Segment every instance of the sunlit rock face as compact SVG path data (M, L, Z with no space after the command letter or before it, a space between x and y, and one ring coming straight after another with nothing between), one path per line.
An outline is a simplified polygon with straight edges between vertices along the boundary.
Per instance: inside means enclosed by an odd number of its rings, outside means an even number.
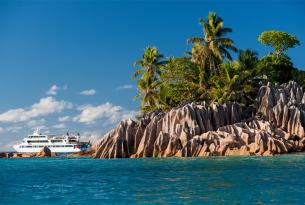
M301 87L294 82L290 82L286 84L275 86L270 83L260 88L257 98L257 112L256 116L249 119L242 119L242 107L237 103L228 102L222 105L215 103L209 106L205 103L199 104L191 103L181 107L173 109L166 113L160 111L156 111L146 115L138 122L129 119L121 122L117 127L105 135L95 146L96 149L95 158L104 158L173 157L223 156L242 155L272 155L304 150L304 108L305 96Z
M290 134L294 134L301 138L304 138L304 126L305 96L302 89L296 82L290 81L289 83L280 85L281 86L275 86L270 83L266 86L262 86L259 91L257 99L259 105L258 109L258 113L262 114L264 119L270 121L275 126L284 130Z

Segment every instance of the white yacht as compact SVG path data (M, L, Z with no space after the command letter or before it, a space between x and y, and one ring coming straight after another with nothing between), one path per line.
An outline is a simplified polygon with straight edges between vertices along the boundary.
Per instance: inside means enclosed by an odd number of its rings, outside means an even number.
M41 134L39 129L37 129L32 133L34 134L29 135L23 139L23 141L19 144L14 145L13 147L17 152L24 153L32 153L41 151L42 148L46 146L52 151L50 152L59 153L73 153L83 151L85 151L91 147L90 142L81 142L80 140L80 136L79 134L75 135L71 135L67 132L66 135L58 136L60 135L47 135Z

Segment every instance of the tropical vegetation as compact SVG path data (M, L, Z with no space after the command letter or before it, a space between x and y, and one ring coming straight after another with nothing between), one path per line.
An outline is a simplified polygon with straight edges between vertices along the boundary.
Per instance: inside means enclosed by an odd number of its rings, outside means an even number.
M260 86L268 82L279 83L283 83L293 79L305 88L305 72L295 68L290 58L284 51L301 44L295 35L279 31L265 31L257 39L266 46L270 46L275 50L260 58L258 53L251 49L242 50L236 48L234 42L228 35L233 31L230 27L225 27L223 19L214 12L210 12L206 18L198 20L203 30L202 36L197 36L187 39L187 42L192 45L191 51L185 52L183 56L167 58L155 47L146 47L141 59L134 64L138 68L132 76L132 78L137 80L138 95L134 98L141 99L141 108L142 114L158 109L165 111L189 102L200 102L205 101L209 103L217 102L221 104L227 101L239 101L251 113L251 107L254 105L257 92ZM236 55L236 59L232 58Z

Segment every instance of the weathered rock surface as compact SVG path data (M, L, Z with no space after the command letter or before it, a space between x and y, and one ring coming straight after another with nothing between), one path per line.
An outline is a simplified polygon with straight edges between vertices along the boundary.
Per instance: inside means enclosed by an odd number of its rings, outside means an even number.
M94 157L95 155L95 149L91 149L86 151L81 151L79 152L66 155L68 157Z
M270 83L260 88L257 98L257 112L256 116L249 119L242 119L242 107L237 103L226 102L223 106L216 103L210 106L205 103L198 105L191 103L179 108L176 108L166 113L156 111L147 115L138 122L129 119L121 122L117 127L105 135L96 145L95 157L100 158L154 157L169 157L173 156L184 157L238 155L270 155L287 153L295 151L303 151L305 147L305 135L304 131L305 119L305 96L301 87L296 82L291 82L281 85L274 85Z
M52 153L50 149L46 146L45 146L37 153L20 153L6 152L0 153L0 158L26 158L43 157L54 157L57 155L54 153Z
M13 155L10 153L9 153L1 152L0 154L0 158L9 158Z
M36 154L34 153L19 153L7 152L3 152L1 153L0 154L0 158L30 158L35 157Z
M44 147L43 147L41 151L36 154L36 157L51 157L52 155L51 150L46 146Z

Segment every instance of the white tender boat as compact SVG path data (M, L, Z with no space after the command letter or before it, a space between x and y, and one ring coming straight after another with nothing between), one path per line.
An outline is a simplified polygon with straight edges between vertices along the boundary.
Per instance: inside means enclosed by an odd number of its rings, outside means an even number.
M80 140L80 136L79 134L75 135L71 135L67 132L66 135L59 136L55 135L47 135L41 134L39 129L36 129L33 133L32 135L29 135L23 139L23 141L19 144L14 145L13 147L17 152L24 153L34 153L41 151L42 148L46 146L47 147L52 151L50 152L59 153L73 153L83 151L85 151L91 147L90 142L81 142Z

